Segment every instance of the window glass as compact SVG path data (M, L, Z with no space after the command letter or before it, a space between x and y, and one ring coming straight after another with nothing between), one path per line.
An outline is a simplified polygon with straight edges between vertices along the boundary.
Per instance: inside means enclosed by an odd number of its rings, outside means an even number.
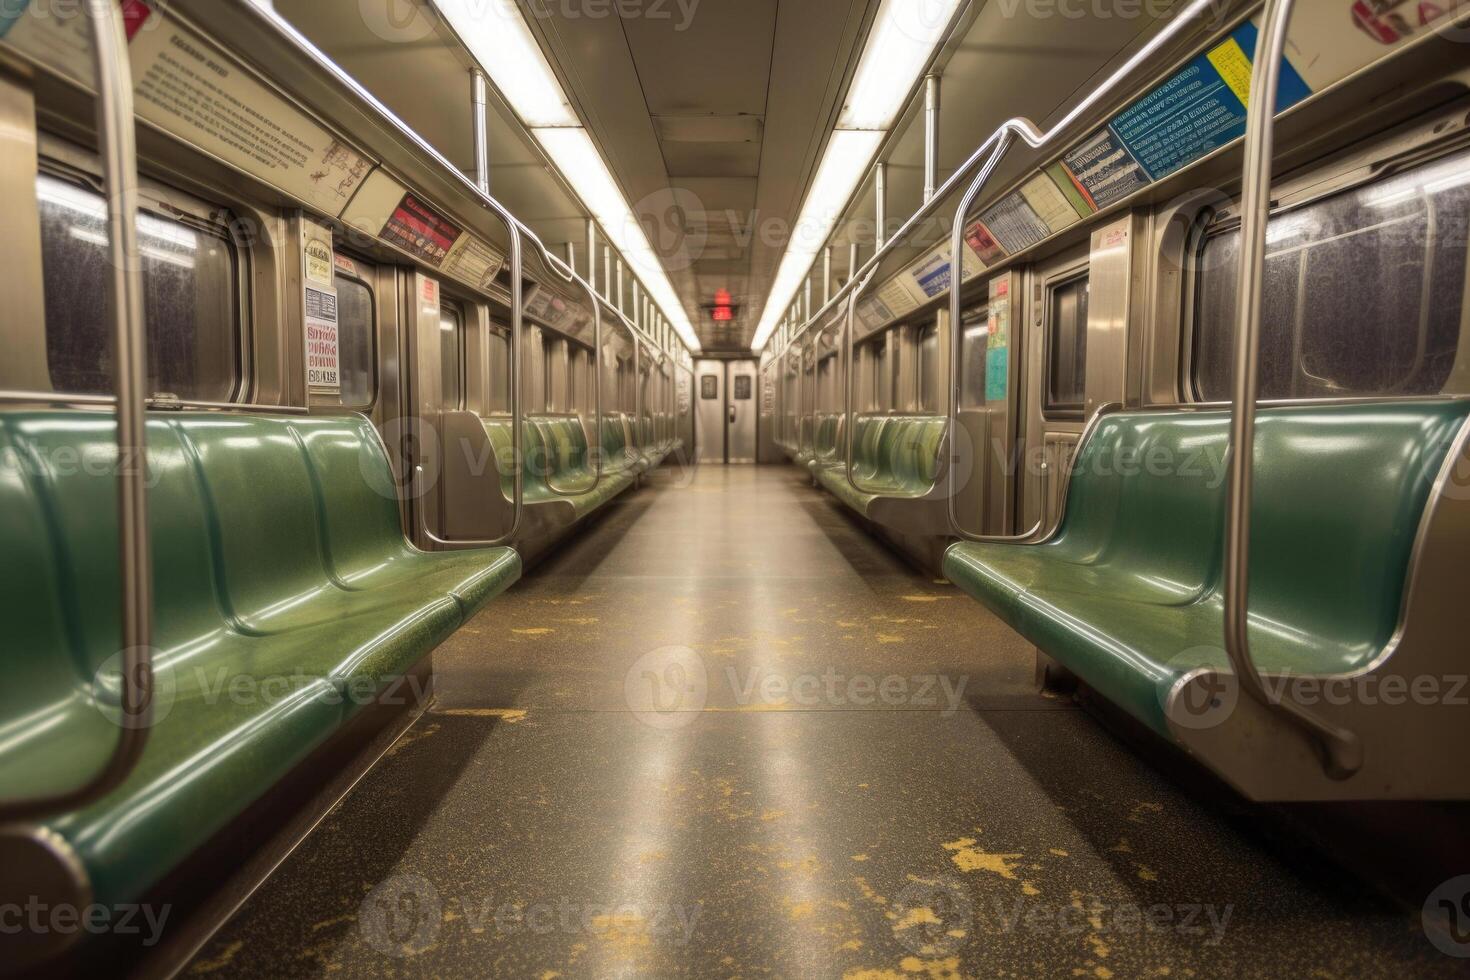
M138 221L148 353L148 386L151 394L168 393L193 401L228 401L235 396L241 371L237 257L233 244L225 237L170 219L140 212ZM54 389L71 393L111 393L114 387L112 329L107 314L107 286L110 268L106 201L93 191L43 174L36 182L42 233L44 293L49 374Z
M338 275L335 280L338 295L341 404L350 407L367 407L373 403L375 391L375 321L373 292L366 284L354 278Z
M505 324L494 322L489 333L490 390L488 394L487 405L488 410L493 413L510 413L510 370L509 329Z
M962 319L961 384L961 409L980 408L986 406L986 368L989 333L988 310L984 307L965 312Z
M446 304L441 307L441 388L443 408L453 410L462 408L464 404L464 367L463 363L464 317L457 305Z
M1088 276L1084 275L1050 287L1048 301L1048 370L1046 411L1058 414L1081 414L1085 405L1085 388L1088 310L1090 288Z
M918 407L921 412L937 412L939 408L940 390L942 382L939 376L939 363L940 357L938 323L923 327L919 337L919 352Z
M1465 292L1467 231L1470 221L1470 154L1460 154L1274 217L1269 224L1261 325L1260 394L1263 399L1438 394L1448 379L1457 354ZM1228 400L1231 396L1240 232L1235 228L1205 235L1198 255L1192 373L1197 396L1204 400Z
M890 409L892 397L892 377L889 365L887 335L884 335L868 348L871 355L873 367L873 382L872 397L869 407L870 411L882 412Z

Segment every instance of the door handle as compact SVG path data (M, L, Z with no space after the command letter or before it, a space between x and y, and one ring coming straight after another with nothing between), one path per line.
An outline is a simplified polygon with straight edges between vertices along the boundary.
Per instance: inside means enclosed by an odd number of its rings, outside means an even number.
M732 425L736 423L736 407L732 405L729 409L729 423Z

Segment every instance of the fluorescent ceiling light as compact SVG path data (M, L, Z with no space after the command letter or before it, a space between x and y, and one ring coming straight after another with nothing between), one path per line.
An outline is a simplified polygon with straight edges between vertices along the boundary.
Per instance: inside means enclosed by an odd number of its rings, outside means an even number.
M782 258L752 346L757 352L763 348L792 298L800 287L817 254L830 236L855 188L863 177L886 134L879 131L839 131L833 133Z
M901 112L914 83L927 64L935 48L946 32L958 0L886 0L875 19L836 128L886 130L891 127Z
M698 351L701 346L682 305L669 282L661 261L649 244L643 229L632 213L601 155L583 128L543 128L532 130L534 136L560 171L566 175L610 242L643 283L645 288L691 350Z
M800 217L781 262L752 344L752 351L759 353L766 345L807 276L818 252L826 243L887 134L899 116L918 79L947 30L960 0L884 0L867 38L837 124L807 194Z
M580 122L521 14L514 0L434 0L436 8L463 40L475 58L527 126L579 126Z
M603 233L633 270L691 352L701 350L699 340L657 254L649 246L646 235L628 205L620 188L574 110L514 0L434 0L435 7L462 39L507 102L525 124L602 229Z

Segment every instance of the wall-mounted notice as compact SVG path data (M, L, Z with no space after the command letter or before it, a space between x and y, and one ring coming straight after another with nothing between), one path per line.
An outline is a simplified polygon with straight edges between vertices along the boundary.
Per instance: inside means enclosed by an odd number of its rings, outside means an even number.
M1448 22L1448 17L1464 14L1464 0L1332 0L1328 2L1300 5L1293 11L1287 46L1288 58L1308 86L1317 91L1384 56L1404 43Z
M1157 181L1244 134L1252 72L1251 55L1256 48L1257 27L1247 20L1218 45L1196 59L1113 120L1110 127L1152 179ZM1307 97L1311 91L1288 61L1282 65L1276 111L1281 112Z
M321 212L336 218L373 167L373 162L345 145L211 42L171 22L165 14L142 0L125 0L124 16L130 47L136 106L139 117ZM32 3L4 35L6 44L84 86L93 86L90 24L77 3Z
M877 296L867 298L859 303L855 312L855 316L866 330L875 330L894 319L895 315Z
M338 297L335 289L309 284L305 288L305 335L307 382L312 391L336 392L340 390L340 359Z
M1092 209L1104 209L1148 185L1149 178L1139 163L1109 128L1105 127L1094 133L1066 154L1063 161L1065 167L1085 195Z
M952 278L952 265L949 245L940 245L906 272L912 282L928 299L932 299L949 290ZM979 258L967 244L962 247L963 281L970 281L983 272L984 267Z
M1003 402L1008 398L1009 378L1010 296L1010 273L993 278L989 284L988 325L986 364L986 401L991 402Z
M1059 160L1045 169L1044 173L1051 178L1054 184L1079 216L1088 217L1097 210L1082 186Z
M502 267L503 257L489 245L472 234L464 233L450 250L442 268L447 274L482 289L489 288Z
M1049 170L1038 174L1020 187L1020 193L1032 210L1045 226L1049 235L1057 233L1076 223L1085 214L1091 214L1090 210L1080 211L1058 185Z
M991 266L1003 261L1007 257L1005 251L982 222L977 221L965 230L965 241L986 266Z
M418 198L414 193L408 192L402 198L379 233L379 237L403 250L423 262L437 269L442 265L461 234L461 229Z
M1046 222L1035 211L1021 192L1017 191L1007 195L981 213L980 220L994 238L1007 253L1014 254L1042 241L1052 233Z
M890 320L904 315L916 309L928 299L916 284L906 275L901 274L882 286L875 295L890 312Z

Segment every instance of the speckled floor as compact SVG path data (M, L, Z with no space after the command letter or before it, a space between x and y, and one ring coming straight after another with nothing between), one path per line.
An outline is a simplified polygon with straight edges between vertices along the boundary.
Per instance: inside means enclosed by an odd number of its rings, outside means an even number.
M1030 649L976 604L903 564L788 468L705 468L690 482L661 473L487 609L437 654L438 701L188 969L209 976L845 977L873 980L983 977L1464 976L1464 962L1440 956L1419 931L1418 916L1379 900L1317 857L1276 841L1253 809L1203 801L1159 774L1067 701L1034 693Z

